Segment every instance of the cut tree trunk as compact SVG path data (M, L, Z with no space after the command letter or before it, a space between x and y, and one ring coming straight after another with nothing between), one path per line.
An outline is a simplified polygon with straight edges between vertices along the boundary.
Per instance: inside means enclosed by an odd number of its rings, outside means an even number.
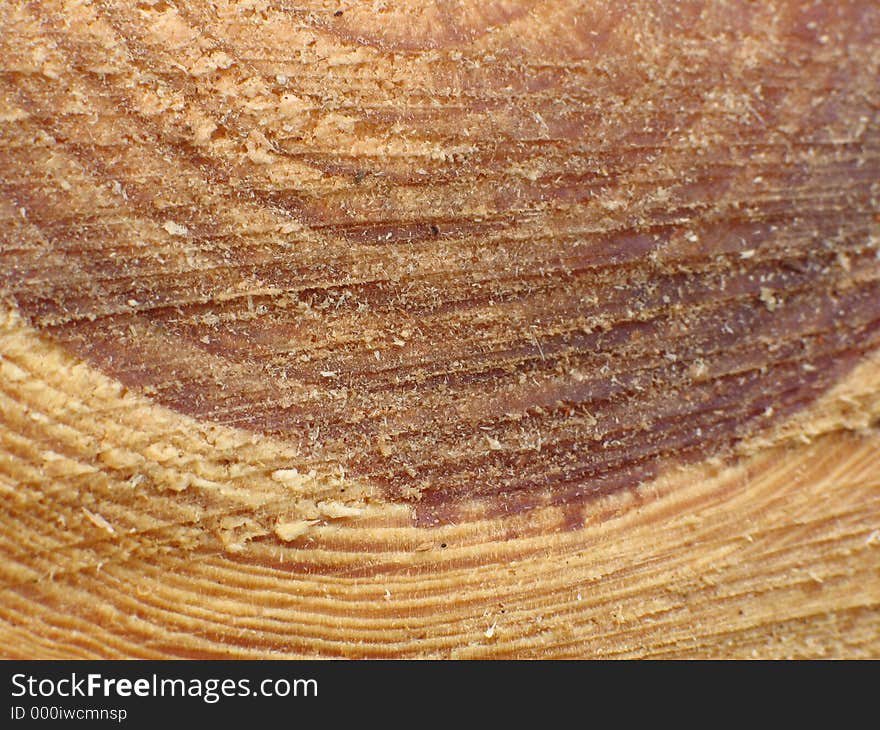
M73 3L0 1L0 655L6 657L880 657L880 6L875 2L456 2L137 2Z

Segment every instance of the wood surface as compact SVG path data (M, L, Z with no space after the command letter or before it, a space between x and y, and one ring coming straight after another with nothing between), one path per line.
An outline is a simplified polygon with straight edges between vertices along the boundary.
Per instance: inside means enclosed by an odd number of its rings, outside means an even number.
M0 655L7 657L878 657L880 648L880 8L876 2L527 2L165 2L0 2Z

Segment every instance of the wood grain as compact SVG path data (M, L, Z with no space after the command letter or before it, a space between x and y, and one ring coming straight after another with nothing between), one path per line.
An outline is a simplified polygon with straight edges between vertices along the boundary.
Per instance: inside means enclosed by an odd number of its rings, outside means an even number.
M0 0L0 499L0 655L24 657L281 657L877 656L880 652L880 359L880 9L872 2L531 3L16 2Z

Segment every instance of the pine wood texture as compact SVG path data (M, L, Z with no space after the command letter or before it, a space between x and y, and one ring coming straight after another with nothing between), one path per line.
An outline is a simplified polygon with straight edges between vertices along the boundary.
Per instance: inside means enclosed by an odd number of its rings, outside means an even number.
M7 657L877 657L880 647L880 11L874 2L344 2L0 2L0 655Z

